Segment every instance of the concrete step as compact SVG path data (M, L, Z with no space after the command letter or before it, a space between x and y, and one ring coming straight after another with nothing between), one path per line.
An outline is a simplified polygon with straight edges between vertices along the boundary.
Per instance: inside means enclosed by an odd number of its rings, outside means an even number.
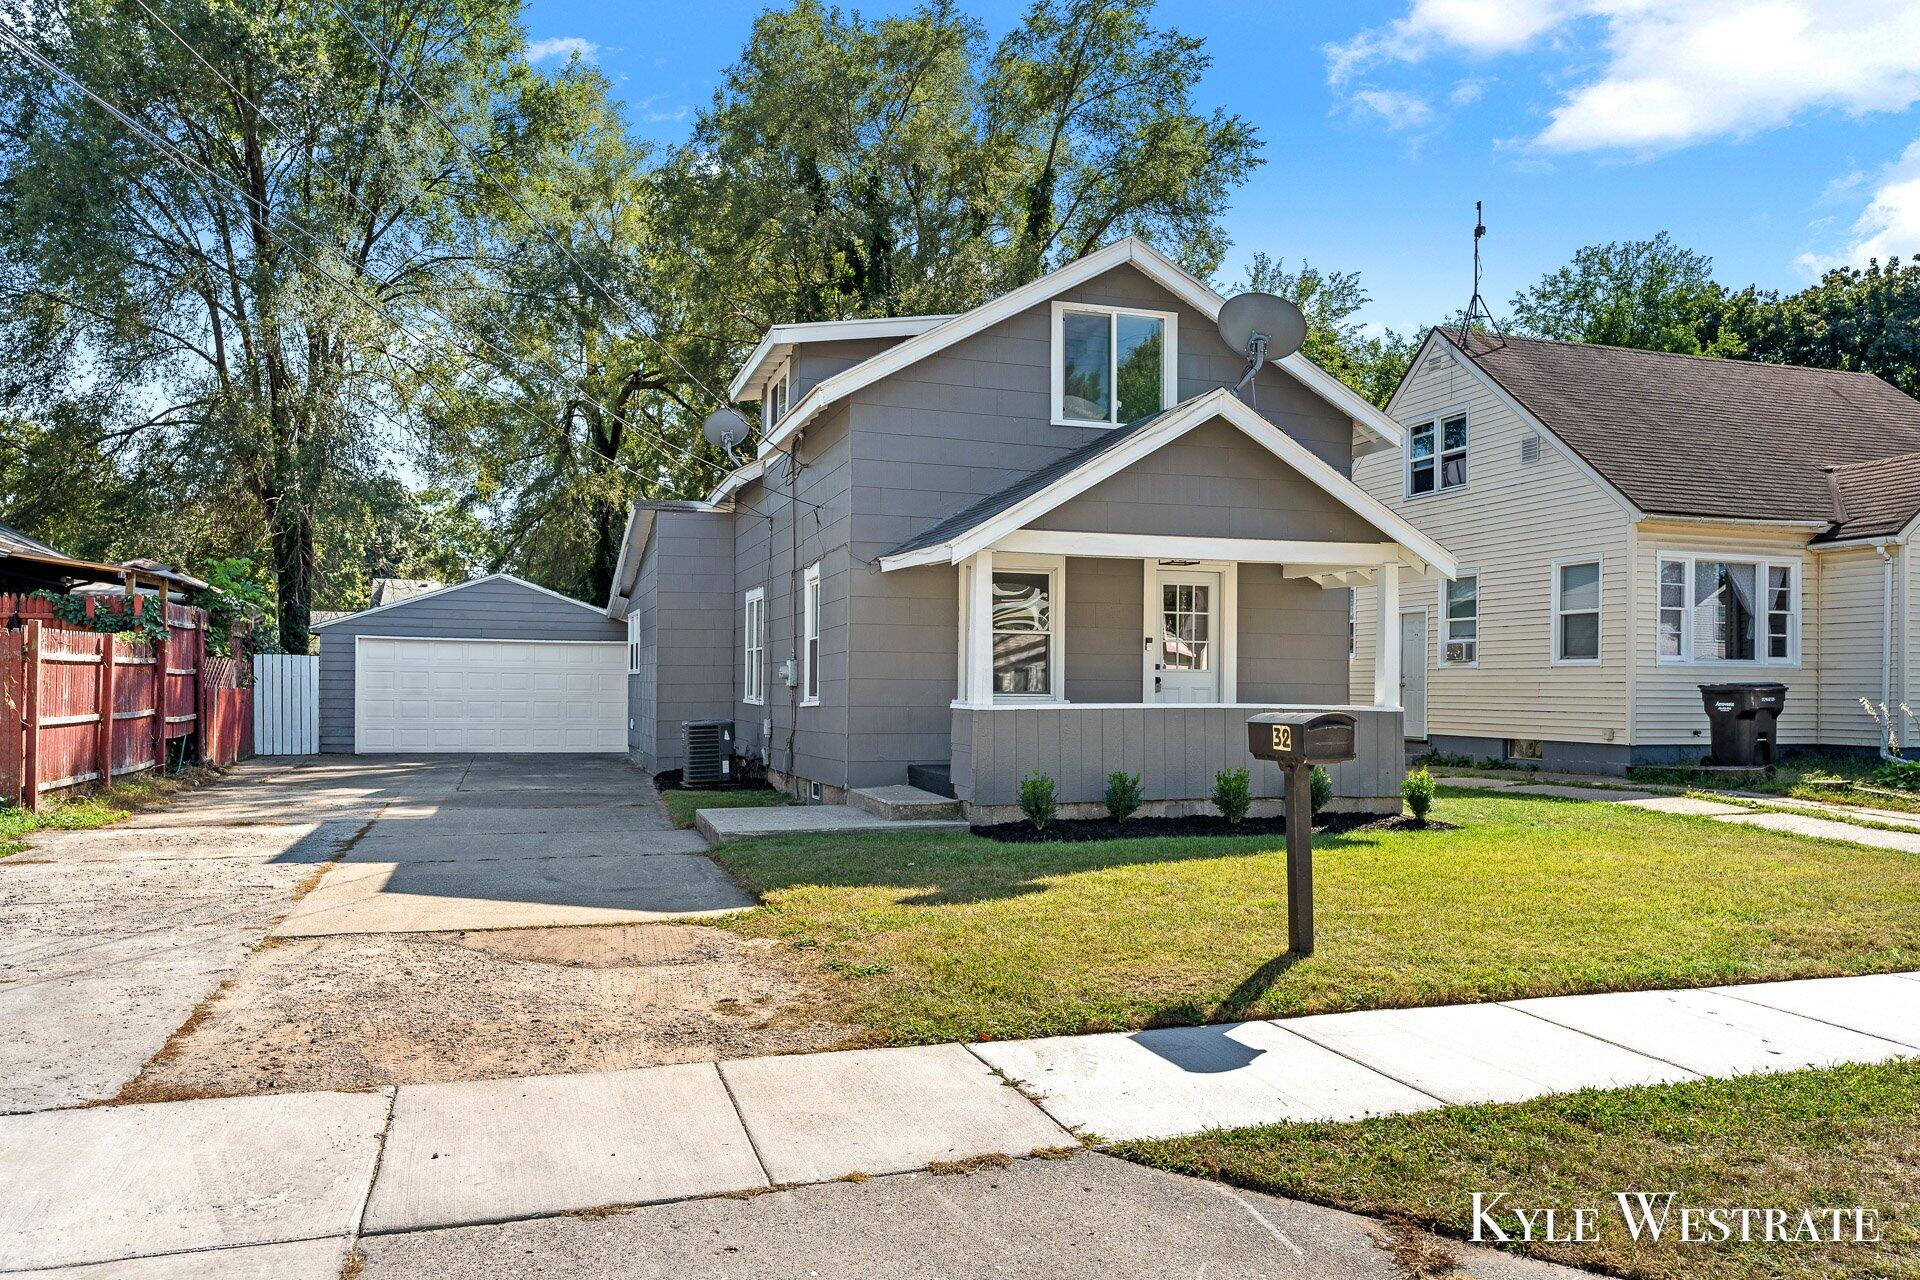
M945 797L954 798L950 764L946 762L921 764L909 764L907 771L907 785Z
M960 817L960 806L957 800L909 785L891 785L849 790L848 802L877 816L890 820L922 820Z

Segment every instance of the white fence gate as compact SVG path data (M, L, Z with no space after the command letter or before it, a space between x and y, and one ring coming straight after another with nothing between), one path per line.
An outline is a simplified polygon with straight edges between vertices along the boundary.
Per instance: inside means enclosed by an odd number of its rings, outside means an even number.
M283 654L256 654L253 659L254 680L254 747L256 755L308 755L319 753L318 701L319 687L319 659L314 656Z

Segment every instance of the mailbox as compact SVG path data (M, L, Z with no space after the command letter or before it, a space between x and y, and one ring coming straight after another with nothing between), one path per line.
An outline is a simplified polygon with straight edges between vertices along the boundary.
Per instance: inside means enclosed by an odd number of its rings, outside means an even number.
M1356 721L1354 715L1338 712L1273 712L1253 716L1248 720L1249 750L1256 758L1269 760L1286 767L1347 762L1356 757Z

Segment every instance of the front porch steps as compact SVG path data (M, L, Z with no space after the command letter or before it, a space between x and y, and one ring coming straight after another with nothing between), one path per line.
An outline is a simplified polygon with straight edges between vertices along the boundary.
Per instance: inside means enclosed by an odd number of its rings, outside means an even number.
M849 803L877 816L889 820L921 820L958 818L961 812L959 803L956 799L911 785L889 785L876 787L853 789L847 793Z
M695 827L710 846L761 837L809 834L864 834L915 830L966 831L969 825L958 817L940 818L889 819L849 804L814 804L797 806L700 809L695 814Z

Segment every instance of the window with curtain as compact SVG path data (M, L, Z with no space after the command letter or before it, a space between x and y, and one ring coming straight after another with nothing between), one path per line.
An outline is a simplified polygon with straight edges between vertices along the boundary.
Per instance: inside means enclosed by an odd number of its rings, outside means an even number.
M1061 308L1056 311L1055 348L1060 367L1056 421L1099 425L1121 425L1159 412L1167 406L1167 383L1171 380L1169 318L1152 313Z
M1443 660L1449 664L1471 664L1477 661L1478 586L1477 575L1465 575L1444 585L1445 606Z
M1800 608L1796 562L1709 556L1661 556L1658 571L1658 656L1664 662L1737 663L1793 663L1799 656Z
M992 637L993 689L996 695L1015 697L1051 697L1054 692L1053 639L1054 635L1053 576L1045 571L994 571L992 591Z
M1559 565L1556 575L1555 626L1555 659L1561 662L1583 662L1598 661L1600 657L1600 599L1601 566L1599 560Z

